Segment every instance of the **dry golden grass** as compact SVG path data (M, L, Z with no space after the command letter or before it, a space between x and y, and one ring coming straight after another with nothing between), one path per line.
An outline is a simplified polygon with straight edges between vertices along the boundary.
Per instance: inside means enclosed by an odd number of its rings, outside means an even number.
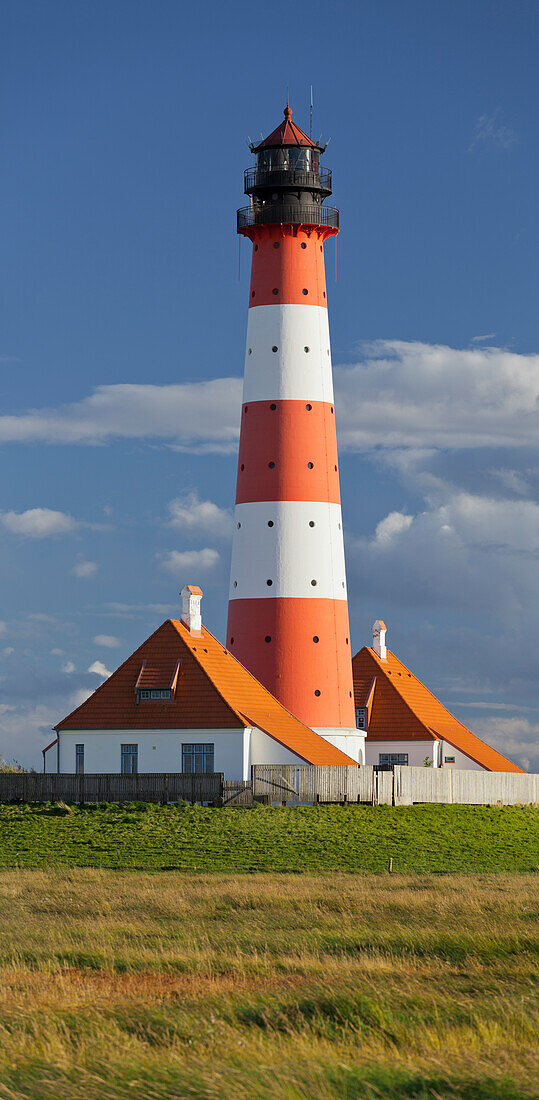
M367 1097L458 1098L468 1100L516 1100L537 1095L534 1051L536 1044L536 884L532 876L428 877L321 875L225 875L137 874L89 870L68 872L8 871L0 877L0 1100L49 1100L198 1097L219 1100L224 1097L328 1100Z

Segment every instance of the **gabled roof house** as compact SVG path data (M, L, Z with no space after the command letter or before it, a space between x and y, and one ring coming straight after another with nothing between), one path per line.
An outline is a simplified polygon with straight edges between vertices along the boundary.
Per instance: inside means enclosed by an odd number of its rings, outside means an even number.
M251 763L355 764L358 760L309 728L287 711L214 636L201 622L200 609L201 589L186 585L182 591L182 618L167 620L84 702L57 725L57 767L60 772L156 772L223 771L228 778L249 778Z
M367 764L385 765L398 764L423 765L427 762L434 766L502 772L522 772L521 768L484 742L456 718L385 645L386 627L382 620L377 620L373 626L373 646L363 647L353 659L354 694L357 724L366 731L365 758Z

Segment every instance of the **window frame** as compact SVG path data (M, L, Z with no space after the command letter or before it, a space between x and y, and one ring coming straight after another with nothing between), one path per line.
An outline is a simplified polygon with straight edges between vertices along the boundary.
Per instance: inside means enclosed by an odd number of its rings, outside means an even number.
M385 766L389 765L390 766L398 765L405 766L409 766L409 753L379 753L379 765Z
M138 744L128 743L130 744L121 744L121 775L127 775L138 774ZM130 760L131 765L128 770L126 766L127 760Z
M84 775L84 751L85 747L83 742L79 744L75 744L75 774L80 775Z
M355 706L355 716L356 728L362 730L367 730L367 706ZM363 719L363 724L359 724L360 712Z
M214 762L215 760L215 743L198 743L188 742L181 745L181 766L183 774L213 774L215 770ZM202 765L201 767L197 767L197 757L199 757ZM211 763L211 767L207 765Z

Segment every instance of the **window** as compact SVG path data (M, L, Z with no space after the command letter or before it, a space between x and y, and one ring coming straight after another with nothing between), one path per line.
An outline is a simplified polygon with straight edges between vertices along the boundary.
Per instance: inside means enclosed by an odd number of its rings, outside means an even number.
M138 769L138 744L121 744L121 774L136 774Z
M445 756L444 758L444 762L454 764L455 762L455 757L453 756Z
M138 691L139 701L143 701L170 700L172 695L170 687L167 689L142 689Z
M76 744L75 749L75 768L76 774L84 774L84 744Z
M365 707L356 707L355 712L356 728L364 730L367 728L367 715Z
M379 765L408 765L408 753L379 753Z
M208 744L182 744L182 772L190 774L194 773L198 774L209 773L213 773L214 769L214 743Z

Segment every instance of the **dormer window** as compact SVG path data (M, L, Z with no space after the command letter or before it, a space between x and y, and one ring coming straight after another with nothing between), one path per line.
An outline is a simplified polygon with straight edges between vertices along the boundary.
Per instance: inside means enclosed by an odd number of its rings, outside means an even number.
M180 659L168 658L163 658L155 662L144 660L134 687L136 703L169 703L174 701L176 692L181 663Z
M138 701L148 701L153 700L166 701L171 699L172 695L171 688L165 689L154 689L150 690L144 689L138 691Z

